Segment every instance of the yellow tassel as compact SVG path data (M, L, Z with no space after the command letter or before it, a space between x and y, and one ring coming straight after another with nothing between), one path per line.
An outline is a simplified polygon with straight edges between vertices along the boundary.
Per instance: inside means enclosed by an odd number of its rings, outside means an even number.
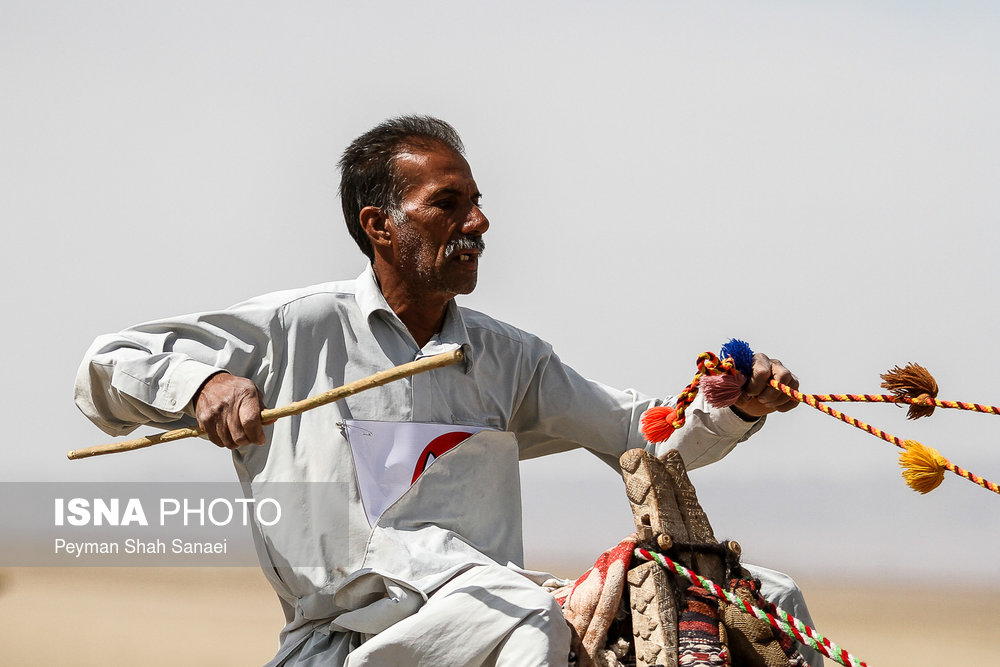
M943 480L947 464L947 460L934 449L912 440L904 441L905 448L899 458L899 463L903 470L902 475L908 486L918 492L924 494L928 493L938 487Z

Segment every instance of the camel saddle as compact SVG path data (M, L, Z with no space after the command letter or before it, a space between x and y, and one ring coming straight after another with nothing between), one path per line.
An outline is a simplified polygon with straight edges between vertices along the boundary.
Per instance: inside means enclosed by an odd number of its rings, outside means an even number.
M574 584L563 600L564 612L572 632L571 664L581 667L686 667L719 666L742 667L807 667L793 640L773 630L768 623L669 572L656 562L631 558L635 547L661 553L753 605L767 604L760 595L759 584L740 564L740 547L735 541L718 542L678 452L671 450L659 458L642 449L632 449L619 458L637 532L600 557L593 568Z

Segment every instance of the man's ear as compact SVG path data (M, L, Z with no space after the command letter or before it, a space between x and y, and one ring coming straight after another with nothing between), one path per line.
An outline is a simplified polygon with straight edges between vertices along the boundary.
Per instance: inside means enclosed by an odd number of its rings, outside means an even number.
M359 218L362 227L369 238L373 246L391 246L394 231L393 226L393 220L382 208L374 206L366 206L360 211Z

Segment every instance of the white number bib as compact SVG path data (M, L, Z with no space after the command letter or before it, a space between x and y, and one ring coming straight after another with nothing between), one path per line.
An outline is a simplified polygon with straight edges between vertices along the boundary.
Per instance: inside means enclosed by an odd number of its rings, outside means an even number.
M472 435L488 428L449 424L344 420L345 433L352 450L359 489L370 525L374 525L381 513L400 498L434 460Z

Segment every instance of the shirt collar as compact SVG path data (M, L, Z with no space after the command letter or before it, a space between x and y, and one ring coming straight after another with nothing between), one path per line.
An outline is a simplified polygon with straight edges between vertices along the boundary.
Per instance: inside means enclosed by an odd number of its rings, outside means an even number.
M396 316L386 301L378 285L374 272L373 266L369 263L356 281L355 297L364 317L368 320L374 312L383 311L389 315Z
M433 337L417 356L417 359L460 347L464 355L465 372L470 374L474 362L472 349L467 329L459 307L453 299L448 302L442 330ZM355 298L367 322L376 313L380 313L402 331L407 331L405 326L388 304L378 285L372 264L370 262L356 281Z

